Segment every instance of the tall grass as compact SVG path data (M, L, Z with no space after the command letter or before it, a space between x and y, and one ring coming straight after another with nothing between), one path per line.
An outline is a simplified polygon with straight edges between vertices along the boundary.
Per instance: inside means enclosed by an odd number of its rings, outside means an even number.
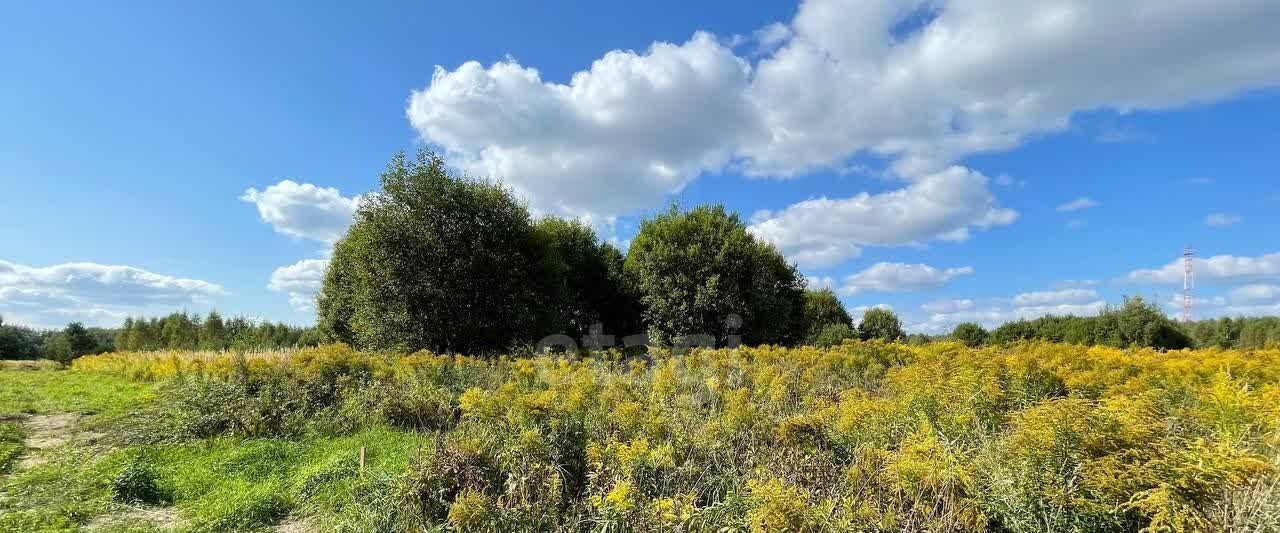
M488 360L421 353L403 356L356 352L340 344L292 352L113 354L81 358L73 372L108 374L159 383L154 440L181 443L245 437L278 450L281 477L244 494L264 506L256 521L304 511L331 530L413 531L436 527L475 531L608 530L729 531L1268 531L1280 526L1275 485L1280 429L1280 350L1155 352L1041 343L971 350L953 342L919 346L852 342L828 349L757 347L628 360L615 353L586 358L511 358ZM301 461L293 442L338 441L356 434L401 442L391 460L364 477L354 469L350 442L330 460ZM228 505L192 483L176 492L215 507ZM177 461L171 450L151 457L164 478L164 465Z

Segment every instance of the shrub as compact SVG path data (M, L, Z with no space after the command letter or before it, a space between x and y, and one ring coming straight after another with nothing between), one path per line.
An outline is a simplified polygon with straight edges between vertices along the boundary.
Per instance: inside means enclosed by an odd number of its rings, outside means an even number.
M847 339L855 339L859 338L857 330L845 324L840 324L830 324L822 328L812 339L811 344L818 347L824 347L839 346Z
M805 290L804 320L805 340L806 344L815 344L819 335L827 328L834 325L843 325L847 329L853 326L852 319L846 310L843 304L832 290L828 288L817 290Z
M859 338L863 340L879 339L886 341L896 341L905 337L905 333L897 316L894 312L886 309L872 308L865 312L857 328Z
M977 347L983 345L986 341L989 333L979 324L972 322L966 322L956 326L952 333L951 337L955 340L961 342L969 347Z
M772 246L756 240L736 214L729 214L722 206L702 207L683 213L674 207L644 222L629 248L625 266L627 275L635 285L643 308L643 315L651 337L658 344L670 344L682 335L709 334L718 342L727 342L730 335L740 334L746 344L794 344L803 336L803 278Z
M157 485L156 475L149 465L135 457L127 463L111 482L112 493L114 500L122 503L161 504L166 502L168 498Z

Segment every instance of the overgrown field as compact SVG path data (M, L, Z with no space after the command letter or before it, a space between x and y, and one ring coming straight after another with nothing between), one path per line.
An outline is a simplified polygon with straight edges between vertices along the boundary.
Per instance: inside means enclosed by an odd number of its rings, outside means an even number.
M1 417L0 421L0 531L66 530L305 531L1140 531L1280 531L1280 350L1161 352L1045 344L971 350L953 342L916 346L853 341L831 349L742 348L639 359L616 356L487 360L463 357L358 353L338 344L288 354L126 353L81 358L68 370L0 370L0 415L82 413L76 434L33 465L18 465L23 439L31 418Z

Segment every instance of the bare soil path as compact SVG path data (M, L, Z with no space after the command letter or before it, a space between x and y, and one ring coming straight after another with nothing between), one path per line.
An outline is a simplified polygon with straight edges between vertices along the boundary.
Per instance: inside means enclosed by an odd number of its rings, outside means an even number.
M24 441L25 450L17 465L17 470L26 470L44 464L48 460L46 452L51 449L64 445L74 436L76 424L79 420L79 415L66 413L45 415L34 415L27 419L25 424L26 434Z

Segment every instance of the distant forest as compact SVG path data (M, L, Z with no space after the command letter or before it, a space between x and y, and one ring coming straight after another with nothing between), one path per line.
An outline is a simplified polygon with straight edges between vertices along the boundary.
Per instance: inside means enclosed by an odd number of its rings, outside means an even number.
M59 330L37 330L23 326L6 324L0 316L0 359L50 359L64 362L84 355L120 351L139 351L169 349L195 350L240 350L273 349L320 344L315 328L253 320L239 316L225 319L214 310L204 317L182 311L162 317L144 318L127 318L120 328L86 327L76 321Z
M47 359L65 362L80 356L114 351L187 350L250 350L319 345L323 341L316 328L253 320L239 316L227 319L215 311L203 316L182 312L154 318L128 318L120 328L87 327L74 322L59 330L40 330L5 323L0 316L0 360ZM934 337L918 334L902 337L905 341L915 343L946 339L962 341L971 346L1008 344L1024 340L1041 340L1064 343L1123 347L1251 349L1280 346L1280 317L1223 317L1182 324L1171 321L1154 306L1135 298L1120 306L1091 317L1051 316L1005 323L989 332L976 323L961 324L951 334ZM818 336L816 344L835 344L846 338L856 337L856 329L847 334ZM816 343L812 335L807 343Z

